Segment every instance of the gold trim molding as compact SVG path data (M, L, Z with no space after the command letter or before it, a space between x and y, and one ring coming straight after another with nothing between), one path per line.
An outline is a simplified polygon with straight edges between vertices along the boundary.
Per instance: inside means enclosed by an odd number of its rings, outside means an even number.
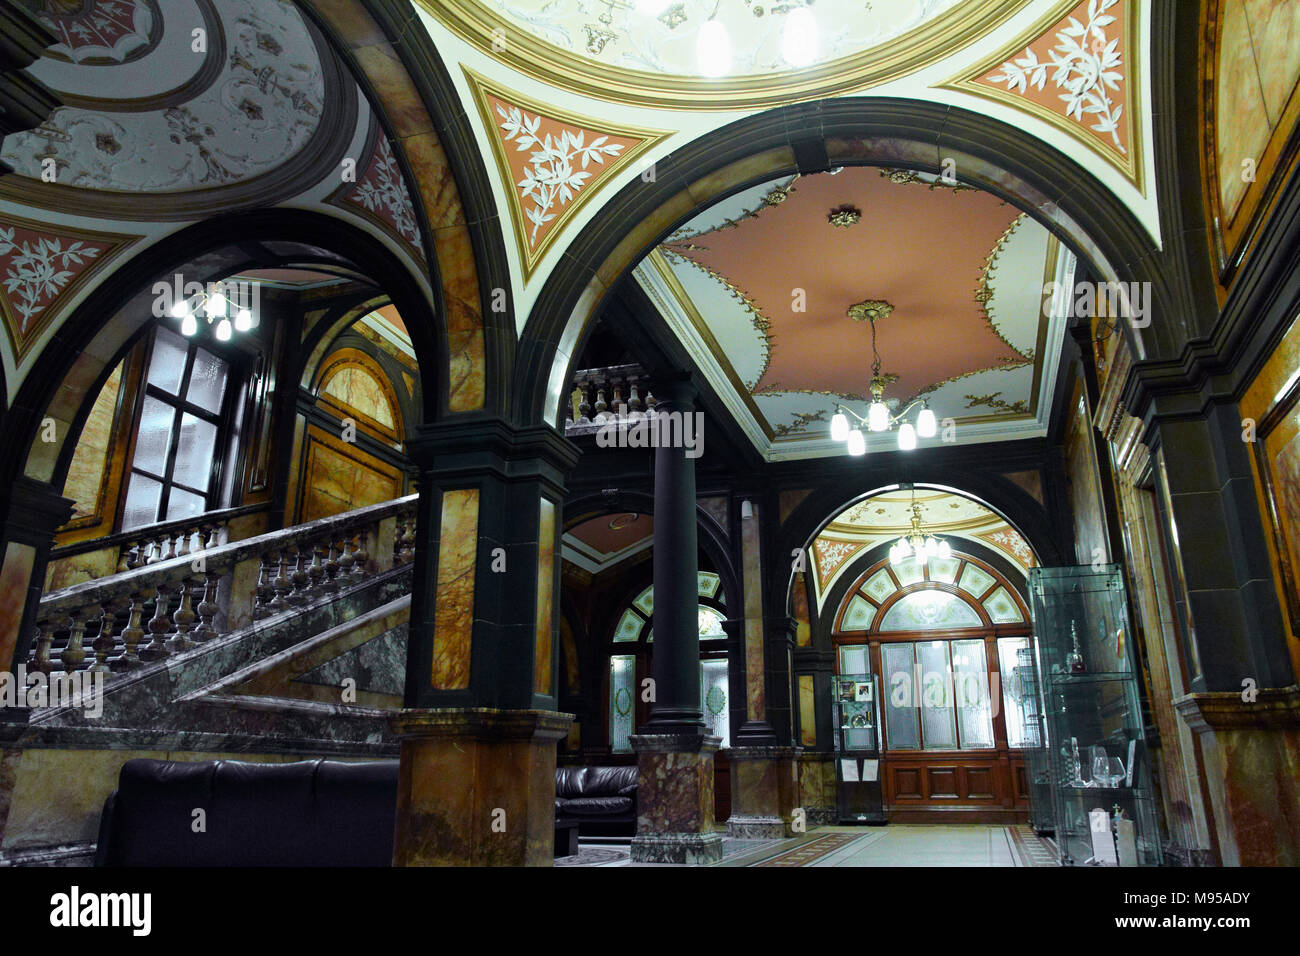
M649 108L707 112L765 109L794 102L832 97L873 87L921 69L993 32L1029 4L1032 0L967 0L888 43L816 67L717 80L647 72L604 64L550 44L476 0L416 0L417 4L437 22L487 56L539 82L601 100Z

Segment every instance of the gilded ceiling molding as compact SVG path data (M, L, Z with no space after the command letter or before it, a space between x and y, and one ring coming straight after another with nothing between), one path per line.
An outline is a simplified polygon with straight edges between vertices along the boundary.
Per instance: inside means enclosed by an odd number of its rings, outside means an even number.
M969 70L935 86L995 101L1025 112L1078 140L1124 175L1125 179L1145 195L1141 110L1141 71L1138 29L1141 18L1141 0L1063 0L1011 43Z
M508 199L514 234L526 283L547 251L581 208L633 160L670 137L672 132L617 125L571 113L501 86L463 66L493 152L497 170Z
M608 65L548 43L477 0L417 0L418 4L439 23L489 57L538 82L597 99L647 108L691 111L756 110L861 91L914 72L958 51L1000 27L1032 0L966 0L888 43L817 67L719 79L656 73Z
M757 205L744 211L737 216L725 219L719 225L703 230L692 230L687 226L682 226L663 240L663 244L678 244L687 249L708 248L695 245L688 240L729 228L735 228L748 219L755 218L766 208L778 205L785 201L796 189L794 184L803 174L796 173L788 182L775 185L764 193Z
M986 260L982 269L974 298L979 305L985 321L996 337L1014 352L1028 361L1033 361L1035 350L1023 351L1010 342L998 327L988 309L994 298L994 290L991 284L992 274L1007 243L1015 232L1027 219L1027 215L1021 212L1012 222L998 240Z
M745 391L754 395L757 384L765 375L771 359L772 345L771 323L752 300L725 277L714 270L665 246L661 246L656 252L667 262L681 263L696 268L725 287L729 294L747 313L754 329L760 336L763 353L760 369L753 381L742 383ZM698 318L697 330L703 336L707 332L706 342L710 343L711 350L724 368L731 369L730 363L725 358L725 353L714 339L706 324L693 307L688 313L694 322ZM672 275L672 291L684 305L690 297Z
M68 300L84 287L90 278L137 241L141 237L51 225L6 214L0 216L0 313L16 367L20 365Z

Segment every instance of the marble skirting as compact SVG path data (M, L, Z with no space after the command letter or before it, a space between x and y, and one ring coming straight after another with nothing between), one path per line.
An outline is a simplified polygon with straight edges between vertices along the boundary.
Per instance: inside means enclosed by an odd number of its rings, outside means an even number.
M787 836L788 824L783 818L772 816L738 816L733 812L727 823L728 837L735 839L780 839Z

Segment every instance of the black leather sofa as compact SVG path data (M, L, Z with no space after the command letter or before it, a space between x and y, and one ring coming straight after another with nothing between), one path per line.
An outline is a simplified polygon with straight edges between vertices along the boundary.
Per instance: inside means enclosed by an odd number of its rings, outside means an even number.
M96 866L384 866L391 866L397 795L398 760L351 763L329 760L268 764L218 760L193 763L135 759L122 765L117 790L107 798L101 819ZM196 833L196 819L202 819L203 829Z
M556 788L555 809L557 822L577 821L580 835L635 835L637 812L637 766L599 766L594 767L558 767L556 771Z
M121 767L117 789L107 798L101 819L96 857L96 866L306 866L391 866L398 776L398 760L355 762L316 760L277 764L231 761L179 762L135 758ZM576 821L582 835L630 835L635 833L637 767L557 767L555 808L557 821Z

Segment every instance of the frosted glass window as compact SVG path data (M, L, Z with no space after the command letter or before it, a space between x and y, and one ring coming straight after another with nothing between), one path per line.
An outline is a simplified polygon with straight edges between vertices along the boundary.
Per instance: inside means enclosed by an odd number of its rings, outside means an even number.
M220 411L228 376L228 363L203 349L197 348L186 397L190 403L201 407L215 414Z
M653 615L653 587L647 587L633 602L633 606L647 616Z
M864 645L852 645L850 646L841 646L839 650L840 658L840 674L845 675L865 674L870 672L868 661L868 647Z
M172 476L173 480L192 488L207 489L210 480L211 470L217 435L217 426L185 412L182 421L175 462Z
M174 418L176 413L173 407L153 397L145 397L143 404L134 458L133 467L160 476L165 476Z
M913 556L891 566L901 586L905 588L910 585L918 583L924 580L924 570Z
M701 709L707 729L707 733L722 738L720 747L724 749L729 747L729 721L727 664L725 660L708 660L700 662Z
M1020 661L1022 651L1029 651L1029 637L1004 637L997 640L1003 707L1009 747L1020 748L1036 746L1036 730L1027 726L1026 712L1036 713L1033 700L1026 700L1026 688L1021 680Z
M886 644L881 645L883 680L885 685L884 706L886 722L887 744L890 749L920 749L921 745L914 655L912 643Z
M615 752L631 752L629 737L634 731L635 678L635 658L631 656L612 656L610 662L610 739L611 749Z
M169 495L167 510L165 520L170 521L176 519L201 515L206 509L206 501L204 497L190 492L178 487L173 486Z
M156 332L147 379L148 383L174 395L178 394L184 375L189 344L186 339L160 326Z
M850 600L841 624L841 630L868 630L876 612L876 608L860 595L854 595Z
M712 598L717 594L720 584L720 578L716 573L710 572L698 572L697 576L698 580L698 593L700 596Z
M952 674L948 641L931 641L916 644L916 663L920 678L920 704L923 744L925 750L944 749L956 749L957 741L953 702Z
M945 558L934 557L928 560L928 574L931 581L949 584L955 584L957 571L960 564L960 559L955 557Z
M995 583L995 579L985 571L971 563L967 563L961 575L958 586L975 597L981 597Z
M124 531L154 523L156 519L162 488L162 483L135 472L131 477L124 508L122 526Z
M984 601L984 606L992 621L997 624L1012 623L1023 623L1023 617L1017 604L1005 587L998 587L988 599Z
M700 639L710 639L725 638L726 634L722 624L722 617L715 609L705 606L698 606L699 635Z
M634 611L628 608L621 617L613 638L614 642L629 642L638 640L645 621Z
M925 589L906 594L890 607L886 613L880 626L881 632L949 629L981 626L982 622L976 611L960 598L948 592L939 590Z
M881 568L866 581L861 590L878 604L882 603L886 598L895 592L897 588L887 569Z
M951 642L954 685L954 694L962 749L993 748L994 738L991 701L984 640L972 639Z

